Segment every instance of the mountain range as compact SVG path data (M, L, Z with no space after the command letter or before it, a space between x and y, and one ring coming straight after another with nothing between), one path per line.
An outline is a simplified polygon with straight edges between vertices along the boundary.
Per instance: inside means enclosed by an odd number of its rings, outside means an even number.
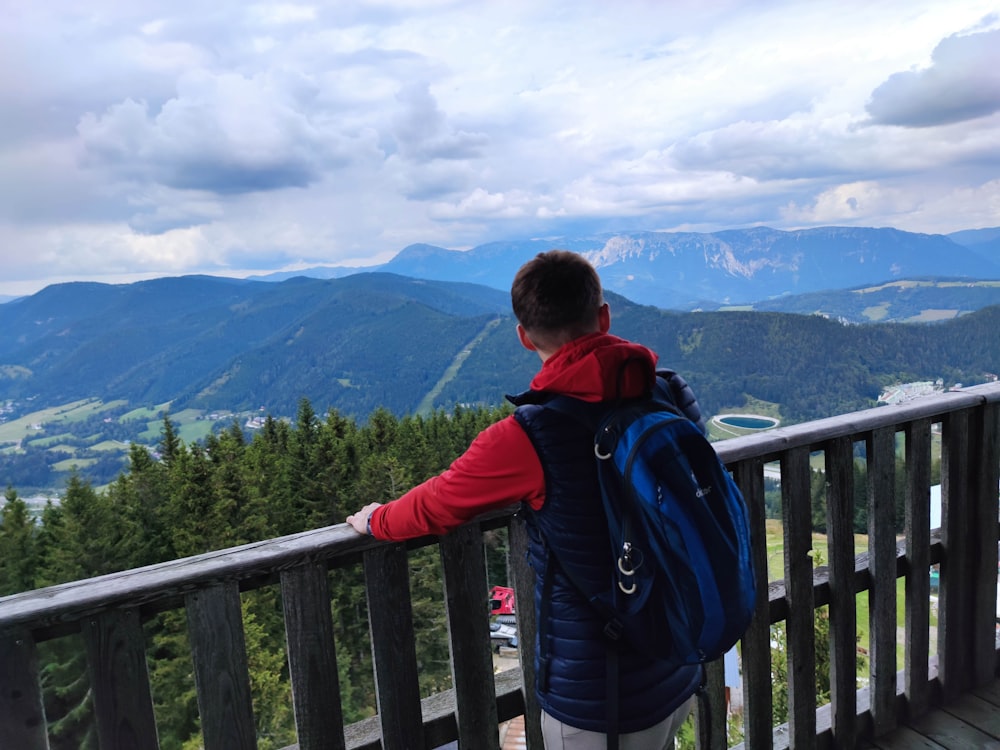
M967 230L947 236L910 233L894 229L830 227L788 231L761 227L706 233L680 232L630 232L577 237L545 238L487 243L462 252L420 243L406 247L386 264L364 268L319 267L257 277L261 280L282 280L298 275L322 278L341 278L360 271L383 271L416 278L477 283L506 291L516 270L537 253L557 247L581 253L597 267L606 288L639 303L680 310L710 310L769 301L770 309L782 309L781 298L825 291L867 287L900 280L939 277L1000 281L1000 229Z

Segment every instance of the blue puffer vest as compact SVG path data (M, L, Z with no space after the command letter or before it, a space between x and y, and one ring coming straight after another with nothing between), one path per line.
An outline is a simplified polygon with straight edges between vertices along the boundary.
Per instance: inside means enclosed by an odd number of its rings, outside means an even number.
M529 392L510 398L518 407L514 415L533 443L545 474L545 503L539 511L528 512L529 560L536 573L535 604L539 622L536 650L537 693L541 708L558 720L576 728L603 733L607 732L606 679L606 639L603 633L604 621L570 582L548 550L555 549L559 560L577 570L577 580L596 587L610 580L608 537L596 474L592 433L569 417L538 405L545 395ZM644 730L665 719L697 690L702 676L701 666L674 668L639 653L623 642L619 647L619 733ZM546 567L552 565L550 591L546 591ZM542 596L549 596L547 607L542 606ZM547 611L548 622L540 622Z

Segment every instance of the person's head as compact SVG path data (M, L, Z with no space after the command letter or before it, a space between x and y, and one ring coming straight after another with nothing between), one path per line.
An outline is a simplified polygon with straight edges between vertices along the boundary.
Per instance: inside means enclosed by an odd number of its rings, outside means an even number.
M513 281L511 291L512 308L518 321L518 334L524 347L537 351L544 359L566 343L589 333L607 332L610 324L609 309L604 301L600 279L591 264L578 254L563 250L553 250L539 254L520 268Z

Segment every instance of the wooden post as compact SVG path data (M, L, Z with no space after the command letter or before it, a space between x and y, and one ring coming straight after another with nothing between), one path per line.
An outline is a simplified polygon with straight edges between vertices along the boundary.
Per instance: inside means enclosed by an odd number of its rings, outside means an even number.
M929 417L909 423L906 430L906 472L905 531L909 568L905 583L905 627L906 633L904 663L908 717L912 718L924 714L929 704L929 668L930 582L929 578L931 451L931 423Z
M970 559L976 552L970 518L969 476L970 467L969 415L967 409L948 413L943 424L942 459L942 536L944 555L941 567L938 626L939 632L939 675L945 704L955 701L970 685L972 676L971 643L972 624L971 615L972 602L970 594L975 568Z
M771 747L772 737L771 719L773 710L770 635L770 613L768 591L767 546L766 534L763 465L760 459L746 459L737 464L734 476L747 504L751 538L751 554L753 558L756 583L756 597L755 614L747 631L742 640L743 694L746 747L750 750L759 750Z
M194 665L198 704L205 750L256 750L256 736L239 591L235 580L211 585L186 595L186 610Z
M857 731L857 609L854 582L855 557L854 538L854 443L848 436L832 440L825 448L826 473L828 554L830 595L830 675L833 743L835 747L854 747Z
M694 710L696 721L696 750L724 750L728 747L726 727L727 722L724 665L722 658L705 665L705 694L698 697ZM702 713L702 708L707 708L707 716Z
M149 681L142 628L137 611L133 610L109 610L87 619L82 628L88 655L88 666L93 694L100 747L118 750L154 750L159 747Z
M35 645L30 633L26 629L19 628L0 633L0 750L49 750L47 727Z
M811 505L809 447L795 447L783 454L781 460L781 482L785 551L784 567L788 610L786 637L788 665L787 673L788 681L790 745L797 748L811 747L815 742L816 733L815 652L813 570L811 535Z
M498 719L488 616L489 607L482 531L477 524L468 524L441 538L440 547L447 607L450 648L457 709L459 747L492 748L499 749Z
M540 724L540 709L535 688L537 676L535 670L537 619L534 600L535 574L527 561L528 547L528 537L525 520L519 514L511 520L509 529L510 563L515 590L518 634L519 656L522 671L525 709L525 736L528 750L543 750L543 743Z
M410 600L409 576L406 550L402 544L388 544L365 550L364 567L373 652L376 688L383 750L407 750L411 748L423 748L424 742L412 612Z
M331 611L328 571L324 563L309 563L281 572L281 588L290 676L299 750L344 750L345 743L339 681Z
M895 427L885 427L873 431L867 443L868 467L868 517L870 590L869 626L870 636L871 709L874 736L881 736L896 726L895 707L896 685L896 646L897 642L895 512L894 490L895 482Z
M998 569L998 489L1000 469L1000 403L986 403L975 412L975 419L971 420L973 463L970 475L970 498L974 498L972 509L975 534L975 547L978 552L973 562L975 583L972 606L972 659L973 665L972 686L980 687L994 680L997 674L996 630L998 599L997 577Z

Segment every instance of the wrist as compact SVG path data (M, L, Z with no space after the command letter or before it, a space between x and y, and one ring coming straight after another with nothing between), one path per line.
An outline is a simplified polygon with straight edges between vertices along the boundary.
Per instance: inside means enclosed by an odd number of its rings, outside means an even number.
M372 517L373 513L369 513L366 520L366 533L371 536L373 536L371 525L372 523Z

